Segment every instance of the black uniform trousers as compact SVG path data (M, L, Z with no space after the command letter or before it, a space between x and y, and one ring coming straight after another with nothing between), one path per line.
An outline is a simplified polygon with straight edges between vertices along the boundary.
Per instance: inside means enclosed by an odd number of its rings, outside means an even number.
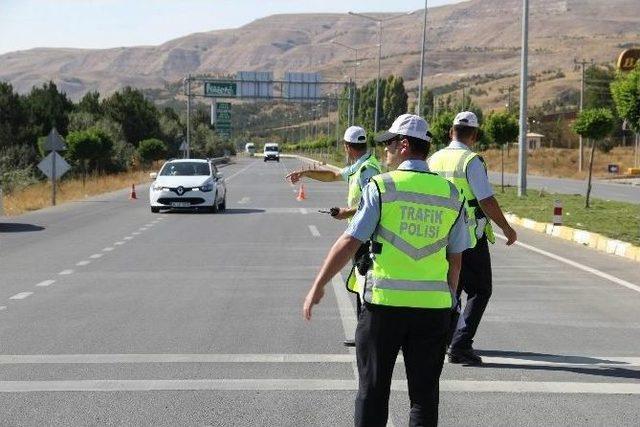
M448 328L451 315L451 309L424 309L388 307L364 303L358 321L356 332L356 352L359 377L359 387L355 405L355 425L363 427L386 426L388 415L388 406L393 369L399 350L403 352L411 406L409 426L436 426L438 421L439 387L439 379L443 366Z
M492 275L490 255L487 238L484 234L478 241L476 247L465 250L462 254L462 264L457 295L459 302L463 289L467 296L467 301L462 316L454 313L451 323L451 349L457 349L464 350L472 348L473 340L484 312L492 293Z

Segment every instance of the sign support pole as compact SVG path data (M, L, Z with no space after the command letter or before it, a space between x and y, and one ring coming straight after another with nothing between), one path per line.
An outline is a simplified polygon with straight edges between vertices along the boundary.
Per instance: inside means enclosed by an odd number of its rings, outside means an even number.
M52 151L53 155L52 156L52 206L56 206L56 156L56 152Z

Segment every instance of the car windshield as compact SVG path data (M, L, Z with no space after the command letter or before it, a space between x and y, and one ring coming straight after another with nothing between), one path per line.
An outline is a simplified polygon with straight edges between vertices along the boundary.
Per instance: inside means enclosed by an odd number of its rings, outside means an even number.
M276 152L278 151L278 147L274 146L266 146L265 149L265 151L269 151Z
M161 176L197 176L210 175L210 171L208 163L194 162L178 162L174 163L170 163L165 165L160 173Z

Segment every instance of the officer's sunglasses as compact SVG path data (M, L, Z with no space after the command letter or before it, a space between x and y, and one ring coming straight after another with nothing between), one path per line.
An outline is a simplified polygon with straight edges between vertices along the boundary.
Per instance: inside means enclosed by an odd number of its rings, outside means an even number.
M398 135L384 142L383 143L385 147L389 147L391 145L396 142L401 142L404 138L405 140L405 136L401 135Z

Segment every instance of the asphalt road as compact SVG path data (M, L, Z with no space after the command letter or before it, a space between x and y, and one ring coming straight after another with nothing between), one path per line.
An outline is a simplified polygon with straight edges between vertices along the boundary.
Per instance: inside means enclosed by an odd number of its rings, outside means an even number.
M266 164L259 160L242 159L222 170L230 190L226 214L150 213L145 189L139 188L140 201L129 201L124 191L0 221L0 425L92 425L351 426L356 384L353 353L340 344L354 333L355 321L353 302L336 278L310 324L302 321L300 304L327 250L346 225L315 211L338 204L345 198L345 185L306 182L307 201L295 201L295 188L282 179L288 169L298 166L296 159ZM520 229L521 241L529 246L506 248L502 240L493 247L494 293L475 343L487 362L484 367L445 366L442 378L440 418L442 426L636 426L640 424L640 275L638 264ZM400 356L391 401L392 426L408 424L408 402L403 365Z
M602 180L593 180L591 197L607 200L619 201L640 204L640 186L609 182ZM564 179L547 177L532 175L528 175L527 180L527 187L533 189L543 189L551 193L570 194L586 194L586 189L587 185L586 180ZM517 174L505 173L504 185L518 186L518 178ZM500 185L501 181L501 176L499 172L491 172L488 174L493 185Z

